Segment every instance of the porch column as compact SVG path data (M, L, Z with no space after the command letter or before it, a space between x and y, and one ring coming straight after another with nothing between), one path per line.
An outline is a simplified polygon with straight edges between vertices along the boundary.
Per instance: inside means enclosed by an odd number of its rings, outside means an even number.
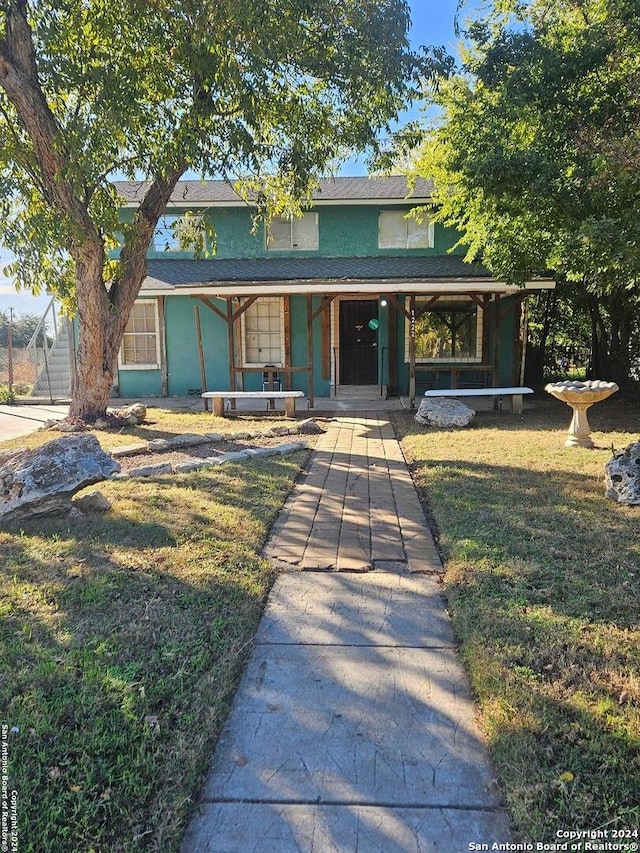
M499 386L499 359L500 349L499 345L500 321L500 293L494 293L494 305L493 318L494 322L493 337L493 364L494 368L493 381L493 386L495 387Z
M388 366L387 387L387 397L393 397L397 395L398 386L397 377L398 373L397 354L397 311L396 306L393 301L388 300L388 353L387 362Z
M284 303L284 364L285 368L291 367L291 314L290 295L286 294L283 299ZM291 373L285 370L281 381L283 382L282 387L286 390L290 390L291 386Z
M307 319L307 341L308 363L308 395L310 408L314 408L314 364L313 341L313 322L312 295L308 292L306 295Z
M235 383L235 357L234 334L234 321L232 299L228 296L226 300L227 306L227 318L228 350L229 372L229 390L236 390Z
M494 293L494 310L493 315L494 319L493 342L493 361L494 365L493 378L493 386L498 387L500 383L499 380L499 359L500 349L499 345L500 307L500 293ZM500 406L500 402L499 397L494 396L494 409L498 410Z
M416 302L415 295L411 295L410 298L409 324L410 322L409 339L409 387L410 405L411 409L415 409L416 379L416 347L415 343L416 333Z
M160 351L161 387L161 393L162 397L168 397L168 374L166 344L166 330L165 307L165 297L160 296L157 300L159 327L158 331L159 335Z

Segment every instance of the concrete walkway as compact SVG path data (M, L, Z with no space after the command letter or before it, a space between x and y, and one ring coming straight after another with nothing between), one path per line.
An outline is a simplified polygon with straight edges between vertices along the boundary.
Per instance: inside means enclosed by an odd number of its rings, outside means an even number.
M46 421L63 419L68 413L69 408L68 404L59 405L55 404L16 404L14 405L0 405L0 441L7 440L27 435L42 427Z
M492 768L474 720L474 707L438 586L438 555L401 454L384 413L339 418L320 441L311 467L289 500L284 521L274 529L267 551L271 558L306 570L283 572L275 583L229 718L221 736L196 812L183 841L182 853L290 853L356 853L461 853L476 845L510 841L509 825L501 806Z

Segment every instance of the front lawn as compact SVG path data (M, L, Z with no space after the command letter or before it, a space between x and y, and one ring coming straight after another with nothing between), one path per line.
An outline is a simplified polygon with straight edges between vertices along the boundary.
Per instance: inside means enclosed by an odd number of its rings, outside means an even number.
M557 841L556 832L562 829L638 830L640 819L638 784L640 777L640 507L622 507L604 497L603 468L612 451L639 439L638 403L620 397L594 407L590 417L598 450L565 449L563 445L570 416L568 406L541 398L520 417L504 413L480 412L470 428L450 431L418 427L407 413L395 418L404 451L439 538L445 562L445 589L461 649L480 705L481 720L519 837L531 841Z
M0 719L7 727L9 790L17 790L19 851L68 853L131 851L177 852L192 798L196 798L274 576L268 562L258 556L264 539L307 455L302 453L232 464L194 474L105 483L98 487L113 504L110 513L75 520L51 519L17 524L0 531ZM269 429L276 419L218 419L206 414L181 415L150 410L150 424L118 434L97 433L104 447L188 431L192 432ZM60 433L40 433L10 444L34 444L57 437Z

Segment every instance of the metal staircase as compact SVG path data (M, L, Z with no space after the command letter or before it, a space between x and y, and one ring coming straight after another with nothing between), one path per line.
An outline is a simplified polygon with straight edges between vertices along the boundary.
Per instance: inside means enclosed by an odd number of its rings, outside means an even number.
M47 308L27 347L28 351L35 366L37 378L30 396L47 398L52 402L57 399L67 399L72 393L72 372L73 348L71 344L73 337L72 323L65 317L56 315L55 301L52 299Z

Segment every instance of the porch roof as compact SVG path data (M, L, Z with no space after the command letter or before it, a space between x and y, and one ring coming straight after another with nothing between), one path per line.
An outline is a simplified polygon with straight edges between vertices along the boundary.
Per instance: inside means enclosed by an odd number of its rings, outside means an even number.
M451 292L519 292L521 288L494 280L488 270L480 264L465 263L462 257L454 255L436 255L432 256L396 257L391 256L323 258L305 257L282 257L246 259L149 259L148 273L142 287L141 295L202 294L226 296L277 293L341 292L414 292L418 293ZM526 283L527 289L554 288L554 281L540 279Z

